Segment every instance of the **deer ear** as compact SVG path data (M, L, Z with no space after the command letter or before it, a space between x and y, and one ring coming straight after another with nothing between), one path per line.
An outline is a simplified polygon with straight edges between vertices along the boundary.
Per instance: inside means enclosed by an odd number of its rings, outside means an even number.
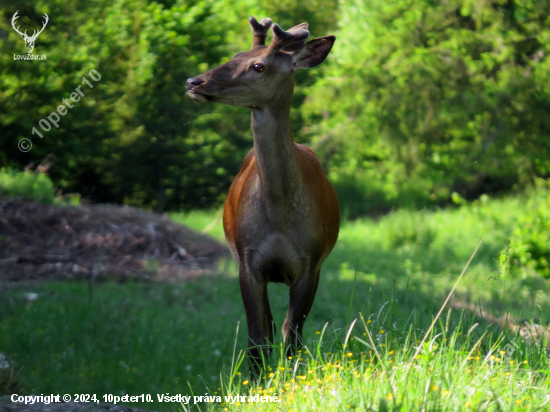
M312 68L317 66L323 62L329 53L335 41L336 37L334 36L327 36L314 39L310 41L292 54L293 63L295 69L304 68Z

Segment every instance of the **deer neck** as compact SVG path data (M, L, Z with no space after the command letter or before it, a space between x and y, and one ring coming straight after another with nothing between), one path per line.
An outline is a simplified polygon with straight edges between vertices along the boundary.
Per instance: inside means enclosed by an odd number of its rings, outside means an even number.
M292 94L292 87L289 92L284 96L260 108L253 108L252 117L252 128L254 139L254 147L256 167L259 176L262 193L269 202L281 203L288 200L292 201L301 190L302 184L298 161L296 157L295 146L292 134L290 120L290 105Z

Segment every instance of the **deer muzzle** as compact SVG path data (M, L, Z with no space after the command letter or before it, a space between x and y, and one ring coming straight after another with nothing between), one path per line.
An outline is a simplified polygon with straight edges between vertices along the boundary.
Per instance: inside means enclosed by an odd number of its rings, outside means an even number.
M189 78L186 83L186 87L188 91L187 94L194 100L198 102L205 102L209 101L211 96L203 94L196 89L206 81L198 78Z

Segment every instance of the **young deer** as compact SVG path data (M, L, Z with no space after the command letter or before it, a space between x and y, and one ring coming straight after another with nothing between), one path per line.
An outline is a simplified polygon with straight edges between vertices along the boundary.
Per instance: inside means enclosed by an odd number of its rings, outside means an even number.
M273 342L274 323L268 300L267 282L282 282L290 286L290 302L282 333L290 355L299 346L303 325L313 303L319 280L321 266L335 245L338 236L340 219L338 202L334 191L313 151L293 141L290 122L290 109L294 83L293 75L299 68L314 68L325 60L335 41L335 36L322 37L304 43L309 34L306 22L285 31L266 17L259 23L250 16L254 39L251 50L236 54L231 61L198 76L188 79L186 84L189 96L199 102L215 102L251 108L254 146L245 158L241 169L231 186L225 206L223 220L225 235L231 251L239 266L239 281L247 319L249 339L249 359L251 374L259 374L262 355L269 353L268 343ZM270 26L273 33L271 44L266 47L265 40Z

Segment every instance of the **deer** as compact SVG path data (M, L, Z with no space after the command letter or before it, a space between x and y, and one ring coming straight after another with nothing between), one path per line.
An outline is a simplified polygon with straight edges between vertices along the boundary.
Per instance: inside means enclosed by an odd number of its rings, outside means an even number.
M25 42L28 55L32 52L34 48L35 42L38 36L45 28L49 20L49 18L47 14L44 15L45 20L43 23L42 29L38 31L34 30L32 36L28 36L26 30L22 33L19 29L20 28L15 26L18 15L18 11L16 11L12 18L11 24L13 28L22 38Z
M269 282L285 283L290 289L289 306L282 329L286 356L291 356L301 347L303 326L312 306L318 286L321 266L334 248L339 233L340 215L339 205L335 191L325 174L320 162L312 150L294 142L290 121L290 111L294 85L294 73L299 69L315 68L325 60L335 41L335 36L321 37L305 42L309 34L307 23L302 23L286 31L267 17L258 22L253 16L248 19L253 33L252 49L237 54L227 63L187 80L186 85L188 95L197 102L213 102L250 108L252 112L253 147L245 157L241 168L230 187L224 208L223 221L225 236L231 252L239 267L239 283L247 321L249 346L248 351L250 375L258 378L261 365L271 353L275 326L268 299L267 286ZM272 32L272 42L266 47L265 42L270 27Z

